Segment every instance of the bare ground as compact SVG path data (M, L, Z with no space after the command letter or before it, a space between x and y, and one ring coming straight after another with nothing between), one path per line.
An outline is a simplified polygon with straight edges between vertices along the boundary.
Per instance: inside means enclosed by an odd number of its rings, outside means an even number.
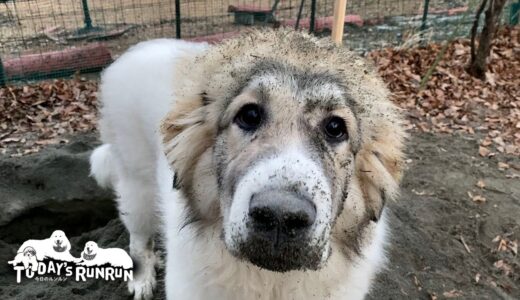
M388 247L389 259L387 270L378 277L369 299L520 299L520 261L511 248L520 238L520 180L510 175L519 173L520 158L511 156L484 158L475 155L478 143L473 136L416 134L410 139L408 151L409 157L408 169L404 178L401 200L390 204L391 242ZM93 280L81 283L70 281L55 283L26 280L16 284L13 272L7 264L21 243L27 238L47 238L54 229L63 229L69 236L73 245L73 255L77 255L86 241L94 240L104 247L127 247L128 237L117 216L110 193L100 190L88 176L87 156L97 142L93 135L82 135L71 139L71 144L53 147L36 154L19 158L0 158L0 259L0 299L127 299L125 284L119 281L109 282ZM486 199L483 203L474 202L468 195L468 190L473 196L480 195ZM511 167L503 170L498 169L498 162L506 163ZM160 299L165 296L160 289L156 298ZM485 184L483 188L476 186L480 179ZM29 203L27 209L22 209L24 203Z

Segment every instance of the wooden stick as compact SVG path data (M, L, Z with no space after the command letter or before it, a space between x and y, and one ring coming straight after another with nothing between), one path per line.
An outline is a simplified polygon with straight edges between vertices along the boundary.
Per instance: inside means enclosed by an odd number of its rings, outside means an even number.
M338 45L342 44L343 35L345 20L345 16L346 10L347 0L335 0L334 11L334 16L332 28L332 38L334 42Z

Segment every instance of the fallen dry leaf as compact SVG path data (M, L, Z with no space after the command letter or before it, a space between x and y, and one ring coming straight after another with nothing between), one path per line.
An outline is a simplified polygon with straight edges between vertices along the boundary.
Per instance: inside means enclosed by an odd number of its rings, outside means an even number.
M509 169L510 167L510 165L506 163L502 162L498 162L498 168L501 170Z
M477 181L476 186L482 189L486 186L483 180L481 179L482 180L478 180L478 183Z
M479 152L480 156L485 157L487 157L491 152L488 148L481 146L479 148Z
M18 142L22 139L18 138L6 138L1 140L2 143L7 143Z
M497 235L492 241L494 243L498 243L497 247L497 251L499 252L510 251L516 256L518 253L518 241L516 240L512 241L507 237L502 237L501 235Z
M416 275L413 276L415 286L416 286L419 291L423 290L422 289L421 283L420 282Z
M503 260L498 260L493 264L495 268L499 269L500 270L504 273L504 275L508 276L511 272L512 271L512 267Z
M518 254L518 243L515 239L515 241L509 241L507 247L508 245L508 247L515 256Z
M429 193L426 191L418 191L414 189L412 189L412 191L415 195L424 196L424 195L428 196L432 196L435 194L433 193Z
M515 173L511 174L507 174L506 177L507 178L511 179L520 178L520 174L516 174Z
M507 251L508 249L507 244L507 240L503 239L500 239L499 243L498 244L497 251Z
M491 241L494 243L496 243L500 241L501 240L501 236L499 235L498 235Z
M478 203L482 203L486 202L486 198L480 195L474 195L469 191L468 190L468 195L472 201Z
M453 289L455 290L453 290L446 292L443 293L443 296L447 298L454 298L463 296L463 295L462 291Z

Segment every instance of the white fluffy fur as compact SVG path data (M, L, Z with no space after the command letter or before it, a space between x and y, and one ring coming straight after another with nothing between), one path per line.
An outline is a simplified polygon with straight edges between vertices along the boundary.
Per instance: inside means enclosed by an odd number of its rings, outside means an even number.
M206 299L225 300L321 300L325 299L336 300L362 300L368 292L372 281L385 262L384 246L387 233L386 217L383 217L374 227L375 233L371 244L362 248L363 257L356 258L353 262L347 262L339 252L338 245L332 245L333 250L325 266L319 271L277 273L261 269L247 262L239 261L229 253L220 237L221 227L200 234L187 228L179 230L183 220L183 203L178 192L170 189L167 184L173 179L165 159L160 165L158 172L161 183L161 199L165 200L162 206L165 210L165 235L167 247L167 259L165 285L168 299L185 299L202 300Z
M172 189L173 175L161 150L158 128L160 120L168 111L180 89L177 84L182 78L173 78L176 63L192 57L204 51L207 46L175 40L156 40L139 44L121 57L104 72L101 90L103 107L101 129L104 145L97 149L92 156L92 174L102 184L114 186L119 196L119 207L122 219L131 234L130 254L140 260L142 269L134 278L129 287L137 299L150 299L155 282L153 266L155 258L149 239L156 230L158 211L162 214L167 255L166 277L165 282L168 299L219 299L223 300L274 299L362 299L369 289L371 280L384 261L385 220L370 224L368 230L375 230L375 237L371 245L362 245L363 257L355 258L353 263L345 261L335 241L331 241L332 254L326 265L320 271L277 273L265 270L231 256L220 237L221 228L216 227L201 233L193 232L190 226L180 230L183 221L184 202L179 193ZM314 169L310 162L307 169ZM299 172L294 168L295 175Z
M111 188L112 183L115 182L114 174L111 161L112 161L112 156L109 144L104 144L94 150L91 156L90 155L91 176L93 176L99 185L104 188Z

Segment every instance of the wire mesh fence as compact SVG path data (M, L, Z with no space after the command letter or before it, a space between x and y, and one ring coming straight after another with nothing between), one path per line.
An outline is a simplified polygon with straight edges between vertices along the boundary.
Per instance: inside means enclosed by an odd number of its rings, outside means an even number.
M214 42L251 27L273 27L288 26L324 35L330 33L335 0L0 0L0 81L26 80L52 76L62 76L79 71L100 70L130 46L140 41L156 38L178 38ZM360 52L376 48L392 46L408 46L422 40L440 41L459 36L467 36L479 0L348 0L345 36L345 45ZM518 0L512 0L507 6L503 17L514 22L518 9Z

